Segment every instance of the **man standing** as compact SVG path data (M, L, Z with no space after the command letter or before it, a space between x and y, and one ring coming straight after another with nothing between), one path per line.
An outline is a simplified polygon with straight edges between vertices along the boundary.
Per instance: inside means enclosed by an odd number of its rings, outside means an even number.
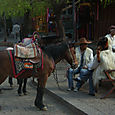
M74 90L75 92L79 91L79 90L86 80L87 81L89 78L89 95L95 96L94 88L93 87L92 74L92 70L90 70L90 62L94 61L93 60L93 50L87 47L88 44L92 42L87 41L86 38L82 37L84 38L81 38L79 44L80 46L75 48L77 61L78 61L78 67L75 69L70 68L68 71L68 83L69 87L68 91L72 90L73 88L73 79L73 75L78 74L80 74L78 75L80 76L75 79L74 80L78 81L77 82L76 87Z
M20 35L20 25L17 24L17 23L14 25L13 26L14 38L16 38L17 40L19 33Z
M105 37L109 38L108 39L108 49L110 49L111 50L113 45L114 47L115 45L115 25L114 27L113 25L109 27L109 35L108 33Z

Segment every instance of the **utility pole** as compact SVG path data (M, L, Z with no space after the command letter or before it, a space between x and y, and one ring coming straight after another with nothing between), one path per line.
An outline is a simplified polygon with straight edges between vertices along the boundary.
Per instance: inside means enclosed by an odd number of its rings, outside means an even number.
M72 36L73 34L72 39L75 40L76 38L76 11L75 0L73 0L72 3L72 12L73 24L73 33Z

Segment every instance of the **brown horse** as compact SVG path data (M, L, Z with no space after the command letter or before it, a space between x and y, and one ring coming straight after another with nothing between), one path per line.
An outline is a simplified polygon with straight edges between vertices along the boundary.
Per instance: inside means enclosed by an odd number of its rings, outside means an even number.
M42 51L43 57L43 67L40 68L34 75L34 77L38 78L37 94L36 97L35 102L35 106L39 108L41 110L47 110L47 108L43 103L43 98L44 90L47 80L50 75L54 70L55 64L57 64L60 60L64 59L71 65L73 65L73 59L72 55L74 55L71 51L69 45L67 45L67 43L63 42L65 43L61 43L57 45L52 45L43 49ZM9 57L8 52L6 49L5 51L1 51L0 54L0 84L3 83L8 76L13 76L13 69L11 65L11 61ZM22 73L19 77L22 78L28 78L32 76L33 72L32 70L26 70L26 71Z

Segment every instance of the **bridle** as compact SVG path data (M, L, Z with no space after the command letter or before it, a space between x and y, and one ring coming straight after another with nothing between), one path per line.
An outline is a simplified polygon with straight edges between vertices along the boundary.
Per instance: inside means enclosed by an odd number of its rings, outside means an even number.
M68 44L68 49L70 54L71 54L72 59L72 63L71 67L74 68L75 68L77 60L76 59L76 55L74 55L75 53L76 52L72 51L72 48L74 48L74 46L69 46ZM73 53L72 54L72 52L73 52Z
M69 52L69 54L70 54L72 58L72 62L71 67L74 68L76 64L75 65L75 60L72 53L72 47L69 46L69 44L67 44L67 48ZM55 67L55 72L53 72L53 76L56 81L57 85L60 90L62 90L59 85L59 78L58 80L56 65ZM62 80L61 82L63 82ZM64 79L64 81L65 81L65 80Z

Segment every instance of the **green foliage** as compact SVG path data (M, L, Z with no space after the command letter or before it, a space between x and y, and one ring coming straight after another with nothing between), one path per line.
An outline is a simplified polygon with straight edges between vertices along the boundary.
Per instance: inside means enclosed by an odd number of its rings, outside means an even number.
M25 12L27 12L28 9L32 9L31 8L30 4L28 0L0 0L0 16L2 16L5 12L5 16L7 17L12 16L23 16Z
M1 17L4 13L6 17L6 18L15 16L24 16L25 13L29 10L31 12L31 16L35 16L43 14L41 15L45 15L46 11L47 8L51 8L52 7L51 4L52 6L51 2L54 2L55 4L59 4L63 1L67 3L68 3L72 0L0 0L0 15Z
M31 6L32 7L31 14L32 16L45 15L46 13L46 9L50 7L50 5L48 1L46 0L44 0L40 2L36 1L34 1Z
M104 1L104 7L105 7L113 2L115 2L115 0L100 0L102 4Z
M46 1L48 0L40 0L42 1L38 0L0 0L0 16L4 16L2 15L5 14L6 18L15 16L17 17L18 16L24 16L25 13L29 11L31 12L32 16L40 15L42 14L40 13L45 14L47 6L48 7L50 7L50 4Z

